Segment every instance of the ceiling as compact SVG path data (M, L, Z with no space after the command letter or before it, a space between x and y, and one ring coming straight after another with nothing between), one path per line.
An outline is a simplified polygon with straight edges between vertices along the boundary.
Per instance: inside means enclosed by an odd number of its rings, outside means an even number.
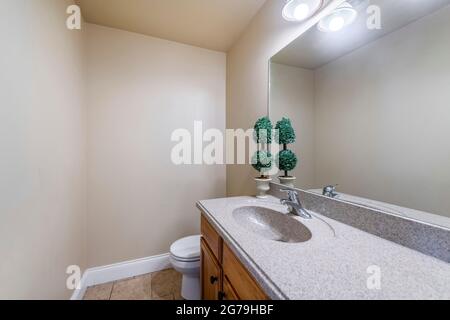
M82 11L85 21L91 23L138 33L183 43L200 47L224 52L228 51L262 6L266 0L76 0Z
M350 26L339 32L333 33L326 33L319 31L316 26L312 28L283 49L272 58L272 62L314 70L351 52L387 34L397 30L450 4L450 0L367 0L362 2L359 6L355 8L359 11L358 19ZM381 12L382 30L368 30L366 23L367 19L366 10L368 4L377 5L381 7Z

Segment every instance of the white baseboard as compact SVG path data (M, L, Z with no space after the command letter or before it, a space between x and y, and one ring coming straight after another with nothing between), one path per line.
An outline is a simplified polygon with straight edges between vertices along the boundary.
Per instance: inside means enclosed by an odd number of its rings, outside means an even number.
M133 277L164 270L171 267L170 258L169 260L170 254L165 254L161 255L155 256L129 261L123 262L106 266L91 268L85 271L82 277L80 289L75 290L70 300L81 300L83 297L87 288L93 286Z
M86 272L85 275L84 273L80 282L80 288L75 290L74 291L70 299L71 300L83 300L83 298L86 292L88 286L85 285L86 281Z

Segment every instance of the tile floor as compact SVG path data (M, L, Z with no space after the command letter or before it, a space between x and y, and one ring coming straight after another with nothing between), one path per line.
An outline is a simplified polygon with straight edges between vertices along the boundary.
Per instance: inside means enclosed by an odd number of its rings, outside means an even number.
M182 300L181 293L181 274L172 269L166 270L145 275L123 280L96 286L89 287L85 293L84 300Z

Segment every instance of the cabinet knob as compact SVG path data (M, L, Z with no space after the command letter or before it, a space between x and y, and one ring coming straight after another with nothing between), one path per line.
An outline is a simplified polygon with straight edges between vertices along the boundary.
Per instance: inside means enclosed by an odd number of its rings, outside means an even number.
M226 298L226 294L223 292L219 292L218 295L218 300L224 300Z
M212 276L210 278L210 283L213 284L217 282L219 280L218 277Z

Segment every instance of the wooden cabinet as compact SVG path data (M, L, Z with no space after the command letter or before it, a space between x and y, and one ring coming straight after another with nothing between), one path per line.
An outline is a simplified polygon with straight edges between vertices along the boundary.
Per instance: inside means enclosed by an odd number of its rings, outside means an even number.
M221 288L221 269L216 260L213 254L209 248L204 240L202 238L201 243L201 272L202 294L202 300L218 300Z
M218 234L215 230L203 215L202 214L201 221L201 229L202 237L208 245L210 249L216 258L220 261L221 257L221 252L222 240Z
M268 300L267 296L245 267L219 235L214 228L202 214L201 219L201 231L202 235L201 246L201 274L202 300Z
M263 292L257 283L238 259L231 250L225 243L223 246L223 261L222 265L223 271L224 276L227 278L240 299L245 300L266 300L267 298L266 294Z
M229 300L233 301L240 300L239 296L237 294L232 286L226 276L224 276L223 279L223 292L222 296L223 300Z

